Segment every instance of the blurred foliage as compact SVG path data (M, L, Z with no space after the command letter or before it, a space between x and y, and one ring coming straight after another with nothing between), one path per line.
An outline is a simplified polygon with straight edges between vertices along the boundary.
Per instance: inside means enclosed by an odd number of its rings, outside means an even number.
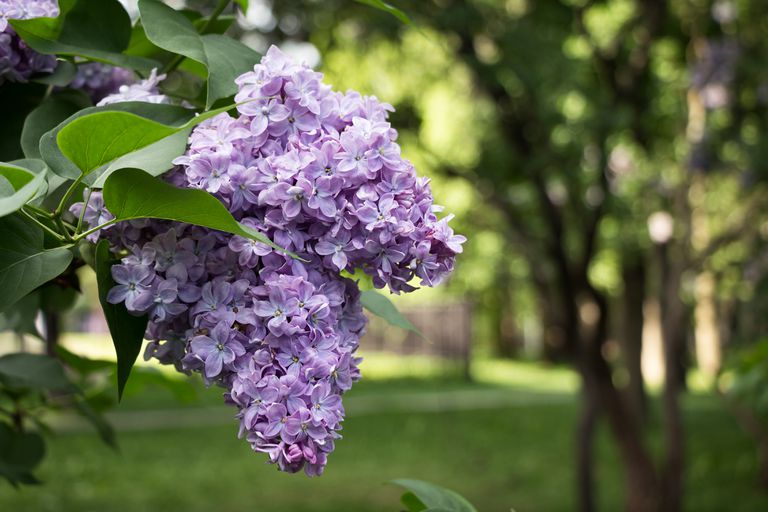
M415 22L407 27L383 13L352 7L339 0L319 3L285 0L271 6L277 21L264 37L279 40L308 38L320 51L328 81L342 89L350 87L384 98L398 108L392 117L407 156L425 174L432 176L436 198L457 216L457 230L471 235L458 271L446 290L419 293L420 298L445 294L465 295L479 304L481 339L490 339L499 319L513 316L515 328L536 332L549 321L541 310L541 300L552 300L556 261L550 256L555 239L560 240L570 266L587 265L590 284L616 300L623 294L622 267L633 261L647 261L652 257L647 220L654 211L671 212L675 222L673 249L685 268L680 295L691 305L694 300L694 277L703 270L714 272L725 325L731 326L734 339L755 339L749 304L766 279L768 226L764 196L768 171L763 154L768 146L768 73L762 64L768 56L763 2L743 0L644 2L628 0L564 0L557 2L462 0L401 1L397 3ZM563 223L559 232L553 232L543 205L554 209ZM493 311L501 302L504 314Z
M729 371L723 378L727 396L731 399L752 411L760 422L768 426L768 339L764 339L735 355L730 365Z

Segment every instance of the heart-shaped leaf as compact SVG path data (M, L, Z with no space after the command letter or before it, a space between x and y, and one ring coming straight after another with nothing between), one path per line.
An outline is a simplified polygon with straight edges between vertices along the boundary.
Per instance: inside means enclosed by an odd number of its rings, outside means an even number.
M38 107L29 114L25 120L21 138L21 144L24 154L28 158L41 158L40 145L40 140L43 135L80 110L90 106L90 99L80 91L67 90L60 93L53 94L45 99Z
M67 248L61 247L46 249L44 245L44 234L40 228L17 214L0 218L0 238L3 242L0 246L0 290L4 290L0 297L0 313L8 307L41 285L61 274L67 268L73 257L72 253Z
M477 512L474 506L469 503L465 498L453 491L427 482L411 479L398 479L390 482L406 489L424 505L424 508L419 510L437 510L449 512ZM409 506L413 506L413 501L409 498Z
M22 208L22 206L34 197L46 186L45 173L43 172L36 174L22 167L8 163L0 162L0 177L11 187L0 190L0 217L8 215Z
M118 158L135 152L183 131L188 131L194 126L207 119L231 109L233 104L219 109L211 110L195 116L180 125L171 125L128 111L110 109L106 110L95 110L66 123L56 134L56 143L62 154L78 168L82 174L87 175L104 165L114 161Z
M239 75L252 69L259 60L259 54L238 41L216 34L200 35L192 22L186 16L157 0L140 0L138 4L142 22L148 39L157 46L200 63L207 69L208 88L206 106L210 107L216 100L233 95L238 90L234 80Z
M38 18L26 20L12 20L10 23L22 39L33 49L43 54L79 56L121 67L134 69L147 74L154 68L160 68L160 62L141 57L126 55L121 52L128 46L131 33L131 25L130 18L118 0L60 0L61 15L56 18Z
M81 175L81 170L63 154L56 141L61 130L76 120L94 113L109 111L127 112L164 124L172 126L182 125L194 117L195 113L189 109L172 105L154 104L143 102L123 102L100 107L90 107L77 112L61 122L41 137L39 145L40 153L54 174L65 178L74 179Z
M125 155L108 164L103 171L96 170L88 178L94 178L91 186L95 188L103 188L107 178L115 171L124 168L138 168L154 176L159 176L173 167L172 161L185 152L189 134L192 129L186 129L178 132L141 149Z
M111 174L106 180L103 191L104 202L108 210L119 220L150 218L170 220L202 226L257 240L293 257L298 258L295 254L289 252L274 243L265 235L237 222L224 205L212 195L202 190L177 188L138 169L120 169Z
M25 388L39 390L64 390L72 387L64 372L63 368L60 362L53 358L42 354L18 353L13 353L0 357L0 382L12 388Z

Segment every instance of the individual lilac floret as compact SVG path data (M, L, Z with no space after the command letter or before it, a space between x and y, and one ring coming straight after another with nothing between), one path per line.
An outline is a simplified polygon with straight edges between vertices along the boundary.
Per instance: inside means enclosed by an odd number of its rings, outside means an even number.
M40 54L28 47L9 24L8 20L17 19L21 20L43 17L57 17L59 11L57 2L53 0L0 0L0 84L7 80L13 82L26 82L34 75L38 74L51 73L56 67L56 56Z
M188 225L164 221L134 221L115 224L99 233L109 239L115 252L128 255L112 271L118 285L110 292L109 301L124 302L130 313L149 315L147 358L153 357L186 372L199 372L207 383L225 387L225 400L237 408L241 436L283 471L321 475L338 438L344 413L341 397L360 377L356 352L366 324L357 283L340 275L341 271L369 273L375 286L397 293L414 290L418 284L434 286L449 274L466 238L454 234L448 223L450 215L439 220L427 179L417 177L413 166L401 157L397 134L386 119L393 107L355 92L337 93L322 82L322 75L296 64L273 46L253 71L238 77L238 116L223 114L200 123L191 133L188 149L165 179L179 187L204 189L219 199L239 221L302 257L299 261L256 241ZM84 219L90 227L105 219L99 193L92 194ZM156 80L140 98L154 95ZM137 99L127 94L107 100Z

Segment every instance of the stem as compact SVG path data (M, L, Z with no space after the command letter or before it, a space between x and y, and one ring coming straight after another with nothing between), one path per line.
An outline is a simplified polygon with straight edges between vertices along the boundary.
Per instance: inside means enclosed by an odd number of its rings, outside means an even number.
M206 34L212 25L217 19L220 14L225 10L230 1L231 0L219 0L219 2L211 15L203 26L200 30L200 34Z
M48 356L56 358L57 356L57 352L56 348L59 341L61 329L61 319L59 313L48 311L43 313L44 324L45 328L45 334L46 352Z
M75 228L75 236L80 232L84 218L85 213L91 197L93 190L92 188L88 188L88 193L85 199L77 224Z
M58 216L53 219L56 224L59 228L64 234L64 239L69 242L73 240L71 235L69 231L65 225L65 222Z
M24 207L46 218L52 218L52 213L44 209L31 204L25 204Z
M41 222L28 212L25 210L26 206L25 206L19 211L24 215L38 225L47 232L53 236L57 239L62 242L67 242L66 238L43 223Z
M84 238L93 233L110 226L120 221L119 219L113 219L111 220L77 235L72 240L76 242Z
M53 213L53 217L59 217L62 213L67 201L74 191L84 178L82 173L70 186L65 193L62 198L57 207Z
M219 0L218 4L204 25L200 28L199 33L205 35L212 25L226 8L230 1L231 0ZM166 74L176 69L186 57L183 55L177 54L163 69L162 73Z

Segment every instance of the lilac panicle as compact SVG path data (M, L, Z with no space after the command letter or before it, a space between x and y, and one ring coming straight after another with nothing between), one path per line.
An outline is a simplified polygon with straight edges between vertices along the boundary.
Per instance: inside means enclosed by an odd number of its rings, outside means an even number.
M128 254L112 269L116 284L107 300L124 303L130 312L150 315L146 358L153 357L184 372L198 371L206 381L226 388L225 400L237 408L241 436L283 471L321 474L340 434L344 412L341 397L360 376L356 351L366 324L357 283L341 275L340 271L363 271L371 276L375 286L397 293L415 290L415 284L436 285L450 273L465 238L454 234L446 217L439 220L427 179L417 177L413 166L400 156L396 132L387 121L391 106L355 92L338 93L322 82L322 75L295 63L273 46L254 70L237 77L238 116L223 114L198 124L190 136L188 149L165 179L179 187L204 189L219 199L240 222L267 235L279 245L299 254L305 261L295 260L258 242L191 225L162 221L132 221L115 224L99 232L118 250ZM82 204L74 208L90 227L109 219L98 192L93 194L84 212ZM103 100L156 99L155 81Z

